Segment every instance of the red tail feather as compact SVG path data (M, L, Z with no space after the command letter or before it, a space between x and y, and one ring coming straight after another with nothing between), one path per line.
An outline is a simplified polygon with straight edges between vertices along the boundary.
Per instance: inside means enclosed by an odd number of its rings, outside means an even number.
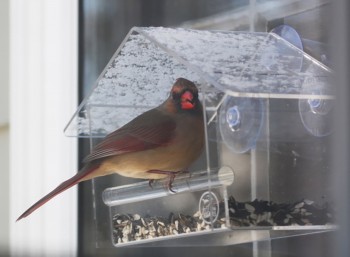
M98 165L90 165L85 167L79 172L75 175L62 183L52 191L35 203L20 216L17 218L16 222L26 217L57 195L75 185L79 183L82 179L93 171L98 168Z

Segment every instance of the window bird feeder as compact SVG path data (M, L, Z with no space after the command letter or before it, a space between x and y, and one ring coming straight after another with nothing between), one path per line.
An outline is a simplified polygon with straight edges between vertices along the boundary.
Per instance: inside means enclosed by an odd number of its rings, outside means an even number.
M65 129L66 136L89 138L92 144L137 116L164 101L174 81L181 76L193 81L199 88L206 119L205 133L206 146L200 159L190 168L191 174L177 175L173 186L175 193L168 191L161 181L149 188L148 181L138 181L117 176L108 181L98 178L93 183L98 242L101 247L108 245L118 247L134 245L152 246L159 245L225 245L335 230L329 181L330 175L329 135L332 131L331 121L333 98L332 73L330 69L302 51L301 47L284 39L281 33L261 33L218 31L201 31L185 29L134 27L128 34L98 79L90 95L83 101Z

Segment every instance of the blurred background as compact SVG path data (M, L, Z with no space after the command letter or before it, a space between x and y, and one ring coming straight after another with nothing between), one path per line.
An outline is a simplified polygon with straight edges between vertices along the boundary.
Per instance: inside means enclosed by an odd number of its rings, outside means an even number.
M339 249L338 256L345 256L348 246L333 233L320 234L272 240L270 248L264 250L264 244L257 252L252 243L220 247L126 248L121 249L96 247L96 243L91 182L82 183L77 189L71 189L28 219L15 223L15 219L36 200L62 181L75 173L81 160L89 151L89 142L64 137L63 129L81 101L91 90L96 80L132 26L150 26L181 27L206 30L222 30L267 32L280 25L291 25L303 39L305 52L327 65L339 68L339 87L347 85L346 74L341 73L348 62L338 59L334 62L332 57L348 57L346 52L347 32L344 26L348 19L345 10L346 1L316 0L189 0L61 0L41 0L29 3L25 0L0 0L0 73L0 169L1 173L0 254L18 256L177 256L181 255L226 256L333 256L335 248ZM347 116L342 113L348 107L346 102L338 108L344 126L339 131L342 138L333 150L338 153L335 175L338 179L333 186L342 182L339 193L344 198L349 195L346 190L348 183L346 156L347 140L345 127L349 125ZM341 238L346 238L348 230L344 229ZM346 87L340 95L345 97L348 91ZM348 213L348 205L344 204L344 213ZM336 248L333 242L340 242Z

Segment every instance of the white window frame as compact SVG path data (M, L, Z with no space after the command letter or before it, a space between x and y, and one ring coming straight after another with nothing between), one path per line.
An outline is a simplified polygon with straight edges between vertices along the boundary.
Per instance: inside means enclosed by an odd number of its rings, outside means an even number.
M31 205L77 171L77 139L64 137L63 129L77 107L78 18L78 0L10 0L10 197L10 248L12 256L77 256L77 211L76 188L70 189L52 200L23 220L15 222L16 218Z

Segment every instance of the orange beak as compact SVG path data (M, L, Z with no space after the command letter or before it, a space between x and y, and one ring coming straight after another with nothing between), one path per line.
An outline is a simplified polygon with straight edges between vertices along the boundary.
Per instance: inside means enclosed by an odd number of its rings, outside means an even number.
M187 91L183 93L181 97L181 108L187 110L187 109L191 109L194 108L195 104L193 101L193 94L189 91Z

